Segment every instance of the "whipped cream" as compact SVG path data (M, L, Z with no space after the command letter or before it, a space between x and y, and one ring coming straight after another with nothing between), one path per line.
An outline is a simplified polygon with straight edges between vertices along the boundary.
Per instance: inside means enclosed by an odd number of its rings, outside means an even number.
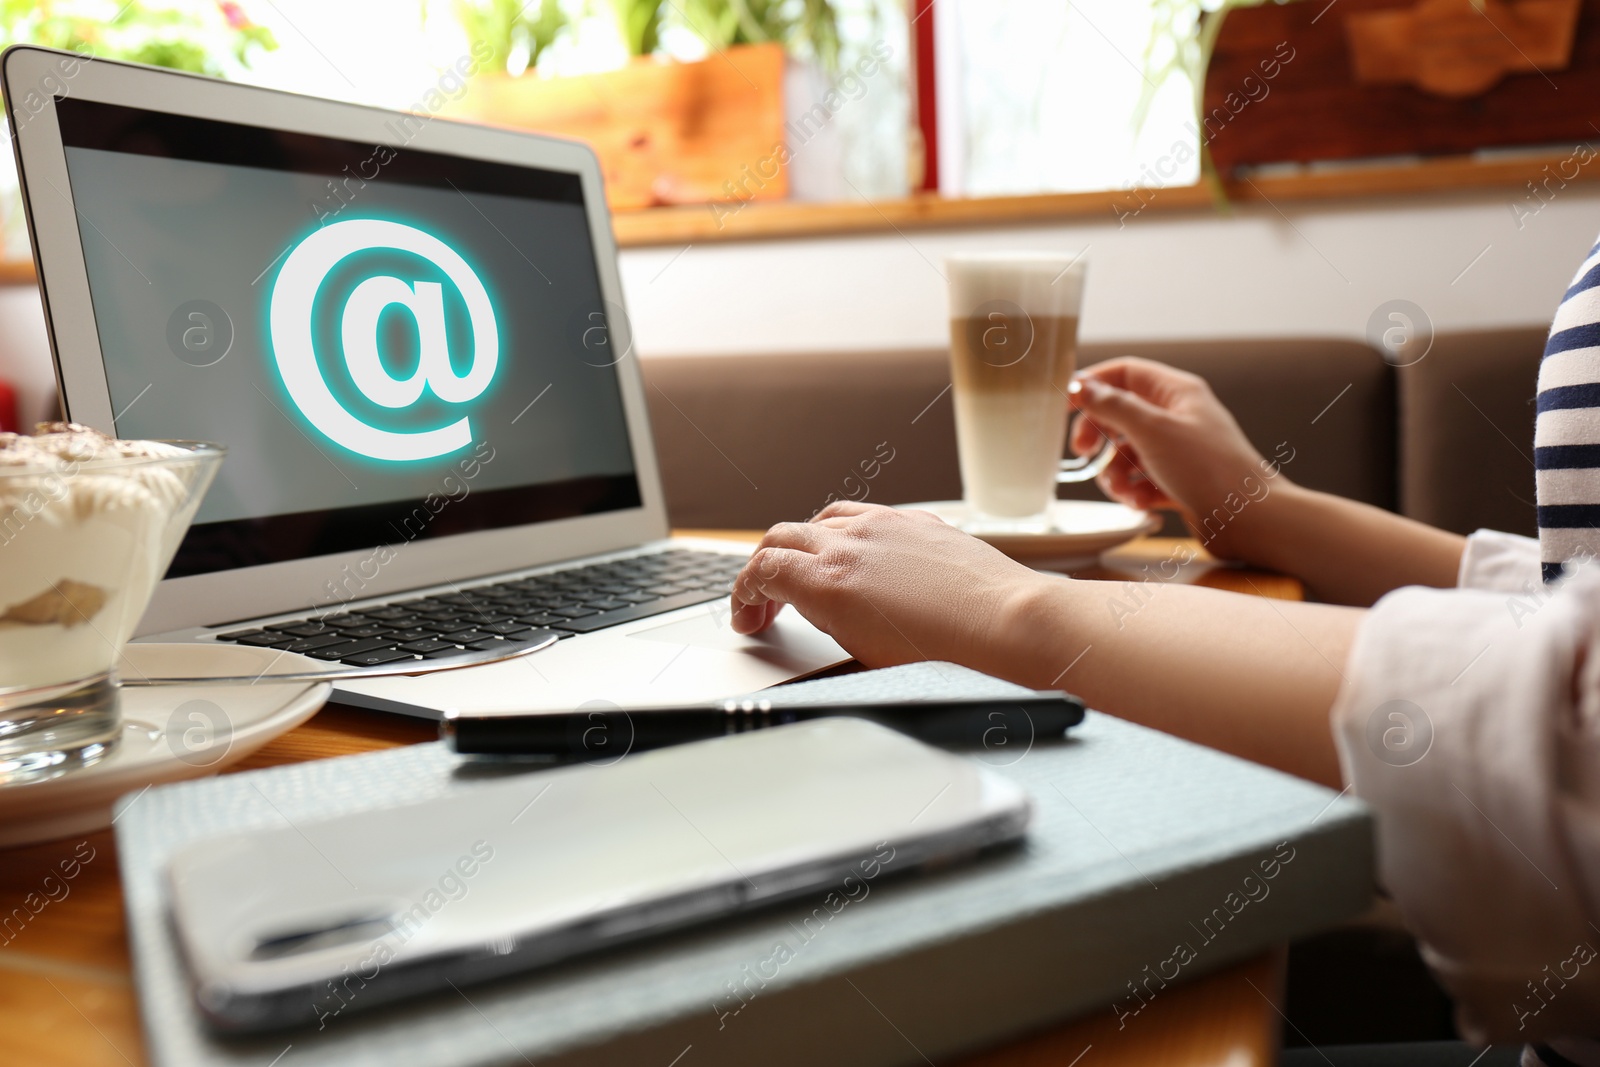
M0 433L0 468L20 466L52 466L63 463L174 456L185 454L183 449L167 442L143 440L120 440L81 424L66 422L37 423L35 435Z
M187 455L187 450L164 442L120 440L71 422L41 424L36 435L0 434L0 689L41 687L92 679L110 669L132 634L199 501L181 464L162 462Z

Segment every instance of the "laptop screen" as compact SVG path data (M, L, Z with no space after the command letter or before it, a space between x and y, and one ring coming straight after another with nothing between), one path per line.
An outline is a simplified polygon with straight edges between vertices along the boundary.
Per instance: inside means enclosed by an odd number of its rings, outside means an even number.
M168 574L176 577L641 506L616 364L629 354L616 309L603 300L579 176L419 151L405 146L422 118L395 116L389 145L374 145L65 98L56 107L117 435L125 438L203 439L228 445L229 454Z

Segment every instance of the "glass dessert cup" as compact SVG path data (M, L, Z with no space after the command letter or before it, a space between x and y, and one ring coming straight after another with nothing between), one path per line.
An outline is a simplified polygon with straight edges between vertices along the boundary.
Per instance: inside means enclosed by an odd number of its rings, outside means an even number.
M225 453L221 446L194 442L119 442L83 432L80 446L61 433L49 455L32 447L0 451L0 785L48 777L97 762L112 750L120 731L117 682L112 670L179 546ZM9 437L8 445L47 439Z

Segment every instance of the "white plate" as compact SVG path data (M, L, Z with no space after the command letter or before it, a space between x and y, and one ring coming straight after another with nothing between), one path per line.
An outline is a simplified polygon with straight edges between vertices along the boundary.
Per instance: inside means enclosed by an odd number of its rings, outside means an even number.
M1051 513L1052 529L1038 533L986 530L973 522L973 516L963 501L942 501L899 505L904 509L930 510L950 524L966 530L1016 560L1038 567L1049 565L1056 569L1094 564L1100 554L1159 528L1162 520L1150 513L1110 502L1059 500L1054 502Z
M110 825L115 799L153 784L214 774L311 717L326 702L332 687L327 683L272 683L269 676L258 684L223 686L192 685L120 689L123 733L114 749L98 763L48 779L0 787L0 848L92 832ZM127 675L210 675L317 669L325 664L273 650L231 645L137 644L128 645L118 672Z

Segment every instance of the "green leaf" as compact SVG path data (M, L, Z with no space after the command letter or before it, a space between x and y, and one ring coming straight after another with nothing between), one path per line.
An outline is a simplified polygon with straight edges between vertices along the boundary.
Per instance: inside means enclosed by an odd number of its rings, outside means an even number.
M664 4L663 0L611 0L611 5L625 46L631 56L643 56L653 54L659 47Z
M216 76L226 73L221 60L228 56L247 67L254 53L276 49L278 43L267 28L247 23L236 27L218 4L196 1L185 7L131 0L119 7L108 21L103 16L104 5L87 0L54 0L49 4L26 0L0 0L0 45L26 43L81 52L103 58L126 60Z

